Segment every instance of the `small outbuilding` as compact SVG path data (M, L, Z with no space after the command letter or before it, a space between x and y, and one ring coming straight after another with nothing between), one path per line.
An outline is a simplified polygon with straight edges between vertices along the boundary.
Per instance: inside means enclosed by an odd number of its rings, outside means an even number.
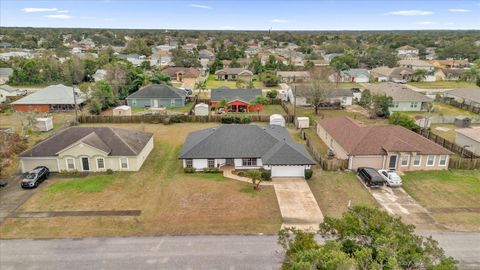
M113 116L131 116L132 114L131 107L126 105L121 105L123 106L119 106L113 109Z
M51 117L47 117L43 118L36 118L36 128L40 131L45 131L43 132L49 131L53 129L53 122Z
M460 128L466 128L470 127L471 123L471 119L469 117L461 116L457 116L456 118L455 116L454 123L455 127Z
M285 120L283 116L279 114L274 114L270 116L270 125L278 125L284 127L285 127Z
M299 128L309 128L310 120L308 117L297 117L296 120L296 127Z
M209 106L207 104L203 103L198 103L200 104L196 104L194 110L194 114L197 116L208 116L209 112Z

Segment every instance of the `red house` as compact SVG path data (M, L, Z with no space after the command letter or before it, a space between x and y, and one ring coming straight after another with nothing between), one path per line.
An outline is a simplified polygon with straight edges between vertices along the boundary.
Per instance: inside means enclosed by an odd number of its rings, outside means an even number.
M263 105L259 104L254 105L250 103L258 96L262 95L261 89L238 89L220 88L218 89L211 89L211 108L215 109L220 101L224 99L227 101L227 107L228 111L233 112L244 112L259 111L263 110Z

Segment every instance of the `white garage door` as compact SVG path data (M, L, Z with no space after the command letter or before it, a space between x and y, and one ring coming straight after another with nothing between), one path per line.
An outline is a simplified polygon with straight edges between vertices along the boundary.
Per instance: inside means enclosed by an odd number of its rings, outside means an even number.
M271 173L271 177L304 177L304 170L305 172L304 166L272 166Z

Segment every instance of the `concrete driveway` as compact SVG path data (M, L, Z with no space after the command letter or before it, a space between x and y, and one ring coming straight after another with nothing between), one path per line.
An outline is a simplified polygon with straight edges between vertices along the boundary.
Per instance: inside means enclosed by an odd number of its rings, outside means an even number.
M318 225L323 222L323 215L305 179L301 178L274 178L272 179L279 206L283 220L282 228L287 227L294 227L305 230L318 230Z
M400 216L405 223L416 225L416 231L442 231L447 229L440 224L431 216L429 212L416 201L402 188L391 188L386 186L379 189L373 189L366 187L381 206L388 212L393 215Z
M17 176L10 181L6 187L0 189L0 224L12 213L19 207L34 193L36 189L32 189L28 190L22 189L20 185L21 180L21 176Z

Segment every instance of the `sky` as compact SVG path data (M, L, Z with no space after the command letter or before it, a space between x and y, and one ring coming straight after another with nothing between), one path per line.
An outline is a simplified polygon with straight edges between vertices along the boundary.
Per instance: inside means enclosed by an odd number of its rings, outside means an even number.
M480 0L471 1L453 0L424 0L420 1L406 0L397 1L381 0L360 1L348 0L325 0L321 1L305 0L290 1L284 0L268 1L236 0L199 1L181 0L174 1L154 0L147 1L119 0L68 0L44 1L0 0L0 26L56 27L79 28L177 29L246 30L384 30L473 29L480 30Z

